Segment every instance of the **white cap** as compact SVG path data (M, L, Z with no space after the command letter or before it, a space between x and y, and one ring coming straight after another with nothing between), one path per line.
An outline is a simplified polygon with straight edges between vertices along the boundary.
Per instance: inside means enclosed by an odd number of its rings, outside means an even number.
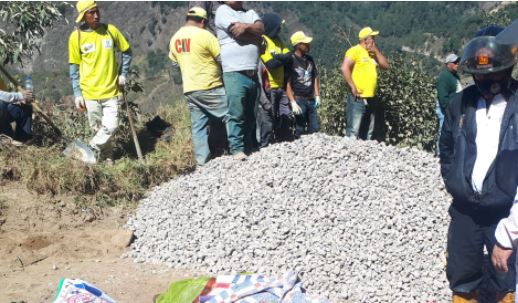
M459 58L456 54L450 53L452 54L449 54L446 58L444 62L445 64L457 62Z

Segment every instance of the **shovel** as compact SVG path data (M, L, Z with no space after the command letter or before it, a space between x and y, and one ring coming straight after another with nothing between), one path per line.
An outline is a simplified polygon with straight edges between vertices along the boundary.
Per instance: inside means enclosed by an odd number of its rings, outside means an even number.
M126 91L123 87L123 99L126 106L126 110L131 131L133 140L137 154L139 161L143 161L144 160L140 145L138 139L134 125L133 120L133 118L129 106L126 95Z
M66 149L63 152L65 156L80 160L88 164L95 164L96 162L95 154L89 145L77 139L68 144ZM64 137L62 132L53 122L48 115L45 114L41 108L38 101L34 100L31 104L34 111L40 115L56 132L59 137L67 141L71 141ZM23 89L15 79L6 71L2 65L0 65L0 70L16 87L18 91L22 91Z

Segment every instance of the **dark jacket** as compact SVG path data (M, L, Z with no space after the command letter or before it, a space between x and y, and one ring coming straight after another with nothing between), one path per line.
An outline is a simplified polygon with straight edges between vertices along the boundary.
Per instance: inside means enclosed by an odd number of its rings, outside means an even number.
M453 97L445 113L445 119L440 138L440 153L441 171L446 188L453 198L453 203L476 210L484 211L507 212L512 205L516 191L516 186L509 182L502 182L506 177L506 172L500 172L497 179L495 166L504 151L518 150L518 96L517 92L518 82L513 80L511 86L511 92L506 98L508 102L501 125L500 134L494 134L500 136L498 151L496 158L490 167L484 180L482 189L480 193L475 192L472 188L471 178L476 158L476 118L477 102L481 96L476 86L472 85Z
M437 96L442 113L444 114L446 110L448 104L453 95L457 92L457 84L460 80L460 79L457 73L453 73L446 68L439 74L436 84L437 92Z

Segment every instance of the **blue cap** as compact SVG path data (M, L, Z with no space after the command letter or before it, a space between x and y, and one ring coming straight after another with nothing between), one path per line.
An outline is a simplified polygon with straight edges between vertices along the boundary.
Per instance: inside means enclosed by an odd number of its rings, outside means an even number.
M486 36L496 36L503 31L503 27L495 25L491 25L486 27L485 27L478 31L475 35L475 37Z

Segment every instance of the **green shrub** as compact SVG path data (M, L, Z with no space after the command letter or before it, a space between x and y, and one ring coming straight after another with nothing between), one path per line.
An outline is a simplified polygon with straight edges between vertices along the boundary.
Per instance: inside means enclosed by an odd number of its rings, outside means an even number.
M341 72L338 68L330 70L321 67L320 72L321 97L323 101L319 110L319 115L321 123L321 130L330 135L345 135L345 129L346 123L345 119L346 107L346 103L345 99L350 90L343 79Z
M418 61L409 57L398 54L395 54L388 58L391 65L390 70L379 72L378 95L383 105L385 118L385 129L382 137L385 142L392 145L416 147L430 151L434 149L435 145L437 126L437 120L435 114L435 78L425 73ZM331 135L345 135L346 97L350 92L349 88L344 81L340 69L336 68L331 70L321 69L321 93L323 100L322 106L319 110L322 131Z
M35 51L39 51L41 37L44 35L46 28L52 27L55 23L64 18L58 9L58 5L50 2L21 1L0 2L0 20L3 24L4 29L0 30L0 64L22 63L22 56L30 57ZM14 25L5 29L4 24Z
M381 72L379 79L379 89L378 93L385 110L385 123L386 131L385 140L388 144L403 146L413 146L430 151L434 150L437 130L437 120L435 112L435 77L425 74L420 64L416 60L407 58L402 55L395 55L390 58L391 69Z

